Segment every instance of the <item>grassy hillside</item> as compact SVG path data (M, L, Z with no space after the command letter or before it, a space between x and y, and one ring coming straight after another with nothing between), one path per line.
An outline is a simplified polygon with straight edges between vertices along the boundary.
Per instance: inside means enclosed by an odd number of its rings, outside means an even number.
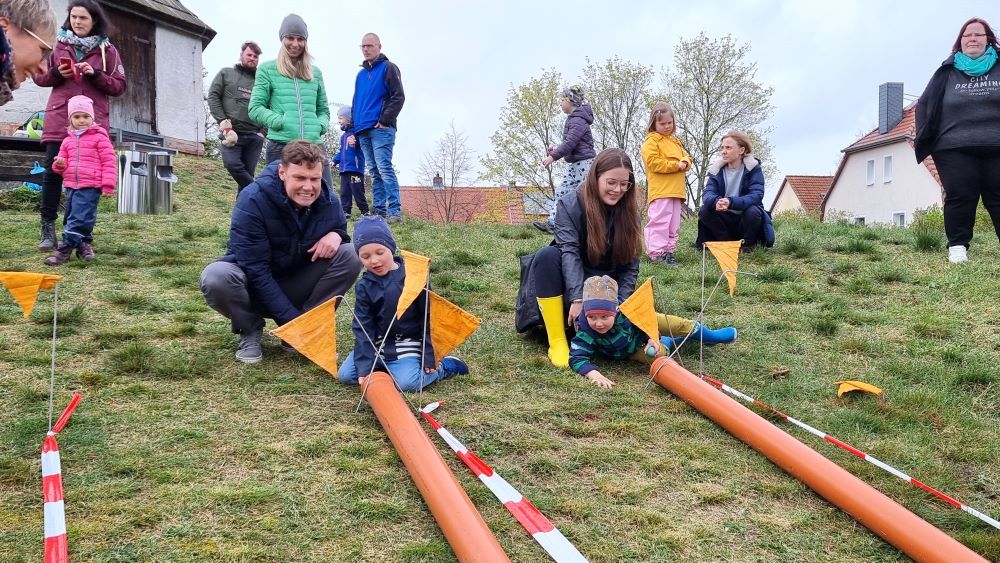
M181 156L173 216L122 216L105 200L95 233L98 260L48 269L37 251L37 214L8 194L3 200L0 269L60 272L57 410L78 390L85 398L60 439L71 555L81 561L449 561L455 558L370 409L354 413L359 393L265 337L265 361L248 367L233 361L234 339L226 321L206 307L196 285L201 268L224 251L234 190L219 162ZM906 557L664 390L650 385L643 365L603 363L618 386L607 392L548 365L539 341L513 332L513 304L518 281L517 258L549 241L532 227L433 225L409 221L394 228L400 247L432 257L434 289L483 318L483 326L460 350L473 372L432 387L421 400L448 400L438 419L537 505L593 561L657 561L674 560L903 561ZM745 257L740 268L760 274L740 279L735 298L720 292L707 311L708 324L738 326L738 342L705 351L705 371L995 516L1000 516L1000 287L1000 249L993 233L978 233L967 265L948 266L944 249L920 251L941 241L913 230L826 225L791 218L777 221L778 247ZM27 320L5 293L0 299L0 418L0 560L38 561L42 543L39 447L46 428L52 296L47 293ZM989 559L1000 559L1000 533L841 450L785 425L787 431ZM641 279L652 275L659 309L685 316L696 315L700 300L701 258L691 245L695 224L684 224L678 269L642 263ZM436 437L440 450L513 561L544 561L547 556ZM884 396L836 397L833 380L861 379L886 389ZM337 315L341 356L352 348L347 309ZM697 372L698 350L692 346L681 354L686 367Z

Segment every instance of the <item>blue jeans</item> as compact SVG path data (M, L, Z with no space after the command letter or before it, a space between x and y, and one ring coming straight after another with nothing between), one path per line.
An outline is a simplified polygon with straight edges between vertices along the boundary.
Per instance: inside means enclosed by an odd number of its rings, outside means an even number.
M62 247L75 248L82 242L92 243L92 233L96 222L98 203L102 192L100 188L82 188L78 189L67 189L63 241Z
M430 373L425 373L421 367L419 357L411 356L387 362L390 373L399 388L405 392L417 392L421 390L421 376L425 388L431 384L443 378L443 372L440 368ZM350 384L358 384L359 376L355 364L353 350L338 369L338 379L341 383ZM360 376L368 376L367 370Z
M360 133L356 137L363 153L369 172L372 177L373 212L380 215L397 216L401 215L399 185L392 163L392 154L397 129L386 127L368 129Z

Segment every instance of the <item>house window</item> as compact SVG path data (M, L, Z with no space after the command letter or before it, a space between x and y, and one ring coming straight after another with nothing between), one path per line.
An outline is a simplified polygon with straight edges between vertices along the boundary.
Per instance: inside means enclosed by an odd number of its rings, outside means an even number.
M865 225L865 217L855 217L853 221L854 224L859 225Z
M871 186L875 184L875 163L874 159L868 159L866 165L866 185Z
M888 155L884 156L883 179L883 183L888 183L892 181L893 177L893 169L892 156Z
M905 212L893 212L892 217L893 225L899 227L905 227Z

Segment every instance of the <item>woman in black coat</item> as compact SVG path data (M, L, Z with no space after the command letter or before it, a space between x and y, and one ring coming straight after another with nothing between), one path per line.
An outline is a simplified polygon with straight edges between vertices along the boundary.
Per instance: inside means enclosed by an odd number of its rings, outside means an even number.
M934 74L917 103L915 150L918 163L932 155L944 188L944 219L949 251L949 261L955 263L966 262L980 196L1000 237L1000 138L997 134L1000 129L1000 68L996 66L998 46L994 32L985 20L973 17L963 25L952 48L952 53Z

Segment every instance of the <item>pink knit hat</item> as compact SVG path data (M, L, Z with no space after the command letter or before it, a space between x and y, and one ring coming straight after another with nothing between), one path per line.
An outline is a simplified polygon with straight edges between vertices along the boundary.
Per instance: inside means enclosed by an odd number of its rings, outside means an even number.
M93 118L94 116L93 101L88 97L84 95L78 95L71 98L68 102L68 113L70 118L75 113L85 113L89 115Z

